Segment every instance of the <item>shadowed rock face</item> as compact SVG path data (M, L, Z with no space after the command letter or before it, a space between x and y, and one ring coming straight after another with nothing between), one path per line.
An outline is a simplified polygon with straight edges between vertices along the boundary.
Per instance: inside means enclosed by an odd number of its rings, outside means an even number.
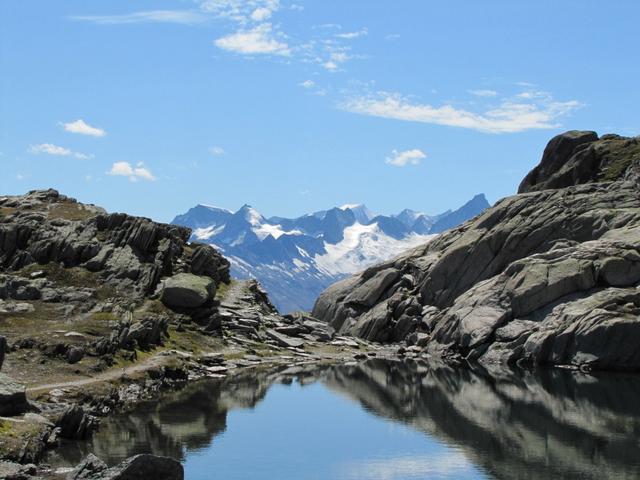
M338 331L381 342L396 341L416 330L431 334L426 350L445 357L460 356L483 363L568 364L605 369L640 369L640 353L636 347L640 334L638 284L640 280L640 194L639 182L640 141L608 134L600 139L592 132L569 132L551 140L541 162L522 182L519 195L505 198L479 216L423 246L330 287L318 298L312 315L332 324Z
M71 445L56 452L73 465L90 451L114 464L131 455L146 452L183 459L184 452L200 450L212 443L226 428L226 412L239 408L253 408L262 401L271 385L298 380L302 385L320 381L329 388L352 399L374 414L406 424L444 443L461 448L471 461L496 478L546 479L551 478L601 479L606 478L637 478L640 473L637 455L640 414L637 399L640 394L640 379L632 375L618 374L603 377L555 369L536 373L501 369L487 370L452 369L442 365L417 361L394 361L375 359L360 363L319 368L312 366L232 374L225 379L201 382L169 396L158 405L147 405L128 415L122 415L103 421L100 431L88 443Z

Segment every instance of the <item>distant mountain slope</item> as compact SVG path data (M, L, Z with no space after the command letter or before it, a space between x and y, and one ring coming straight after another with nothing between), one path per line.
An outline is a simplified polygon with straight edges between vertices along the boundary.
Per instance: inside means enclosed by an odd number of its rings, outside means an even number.
M457 210L434 216L406 209L396 216L374 215L365 205L351 204L313 213L292 219L277 217L266 218L249 205L245 205L235 212L212 206L198 205L174 219L172 223L193 228L192 240L214 245L230 260L232 275L238 278L257 278L268 292L273 302L281 312L311 309L316 298L330 284L364 269L369 266L396 256L409 249L429 241L435 234L475 216L490 205L481 193Z

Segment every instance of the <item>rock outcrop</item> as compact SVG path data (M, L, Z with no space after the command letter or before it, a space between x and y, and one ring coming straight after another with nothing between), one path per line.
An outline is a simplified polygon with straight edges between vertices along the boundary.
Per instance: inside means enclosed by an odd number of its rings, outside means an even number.
M134 480L143 479L166 480L184 480L184 470L179 461L166 457L144 454L136 455L111 468L94 455L90 454L87 458L80 463L68 476L68 480Z
M187 228L157 223L145 218L118 213L107 214L102 208L80 203L53 190L30 192L26 195L0 197L0 268L6 271L17 271L28 265L56 263L61 264L66 268L81 267L91 272L97 272L97 283L121 290L127 290L139 297L152 293L162 277L182 272L208 276L217 282L229 282L229 263L211 247L196 244L187 246L191 231Z
M112 355L121 349L146 349L162 344L168 335L168 324L195 321L196 325L206 325L218 314L214 298L217 285L230 282L229 262L211 246L188 242L191 231L187 228L153 222L149 219L118 213L109 214L99 207L80 203L53 190L31 191L24 196L0 196L0 319L6 320L0 341L0 367L8 339L11 351L38 348L46 358L60 358L71 364L79 364L88 356L98 357Z
M502 363L569 365L605 369L640 369L640 349L636 348L640 333L640 184L640 139L607 135L600 138L593 132L568 132L551 140L540 163L523 181L516 196L505 198L476 218L439 236L428 244L330 287L318 298L312 315L329 323L339 331L381 342L400 341L416 331L430 336L420 340L428 352L444 357Z

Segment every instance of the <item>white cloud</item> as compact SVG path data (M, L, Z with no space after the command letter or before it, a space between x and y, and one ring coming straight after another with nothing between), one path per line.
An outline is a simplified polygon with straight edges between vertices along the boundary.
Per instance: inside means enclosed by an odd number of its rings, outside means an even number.
M300 83L299 82L299 86L304 87L302 88L310 89L315 87L315 82L312 80L306 80Z
M71 150L53 144L45 143L43 144L31 145L28 149L30 153L35 154L45 154L61 156L68 156L72 154Z
M366 27L358 31L341 33L335 35L336 37L344 39L353 39L368 35L368 31Z
M412 165L418 165L422 159L426 158L426 154L418 149L410 149L412 150L401 151L393 150L391 156L385 158L385 163L395 166L399 167L403 167L409 164Z
M16 175L16 180L19 180L20 181L25 179L26 178L24 174L19 173L17 174Z
M98 137L103 137L107 134L103 129L91 126L81 119L71 122L63 124L64 130L68 132L73 133L91 136Z
M323 67L328 70L331 71L335 71L338 69L338 65L334 62L332 61L328 61L324 63L323 62Z
M302 11L304 10L304 6L297 4L291 4L289 8L294 11Z
M218 146L214 146L210 148L209 151L213 156L220 156L224 154L226 152L225 151L222 147Z
M387 40L394 40L400 38L400 34L389 34L384 37Z
M242 54L259 54L289 56L292 52L287 44L276 39L273 34L271 23L265 23L259 25L252 29L239 31L227 36L215 40L214 44L219 48L229 51Z
M141 179L148 181L155 181L156 179L152 173L142 163L138 163L134 168L129 162L122 161L113 163L111 170L107 174L115 176L121 176L128 177L129 181L135 182Z
M503 99L498 105L479 112L473 112L447 104L439 106L415 103L397 93L380 92L376 95L358 96L347 100L341 105L342 109L355 113L392 119L472 129L486 133L510 133L536 129L559 128L558 119L570 113L582 105L576 101L558 102L549 97L530 102L526 102L521 99Z
M262 21L270 17L273 12L277 11L280 7L279 0L197 0L202 11L213 15L220 18L226 18L242 24L248 23L250 21Z
M270 9L263 7L254 10L251 15L251 19L255 21L260 22L264 21L271 17L272 13Z
M469 93L476 96L483 97L496 97L498 94L498 92L494 90L486 89L480 89L476 90L469 90Z
M88 159L93 158L93 155L89 155L77 152L74 152L69 149L63 147L48 143L40 144L30 145L28 149L29 153L36 154L44 154L58 156L72 156L79 159L84 160Z
M205 22L208 18L200 12L188 10L152 10L148 11L142 11L119 15L98 15L76 16L69 17L73 20L89 22L102 25L132 24L139 23L173 23L178 24L191 25Z

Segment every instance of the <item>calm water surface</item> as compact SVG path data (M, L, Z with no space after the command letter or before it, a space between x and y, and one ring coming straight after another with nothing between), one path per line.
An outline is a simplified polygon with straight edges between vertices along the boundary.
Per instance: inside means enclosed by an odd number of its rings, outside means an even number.
M48 459L56 466L75 464L91 451L112 465L136 453L150 452L183 460L187 479L370 479L374 480L427 479L531 478L630 479L640 478L640 377L628 375L608 375L603 377L555 370L536 375L525 372L456 370L413 362L369 361L360 364L304 369L299 367L240 372L222 379L208 380L192 384L187 389L166 396L161 403L145 404L133 412L103 420L101 429L89 442L67 444Z

